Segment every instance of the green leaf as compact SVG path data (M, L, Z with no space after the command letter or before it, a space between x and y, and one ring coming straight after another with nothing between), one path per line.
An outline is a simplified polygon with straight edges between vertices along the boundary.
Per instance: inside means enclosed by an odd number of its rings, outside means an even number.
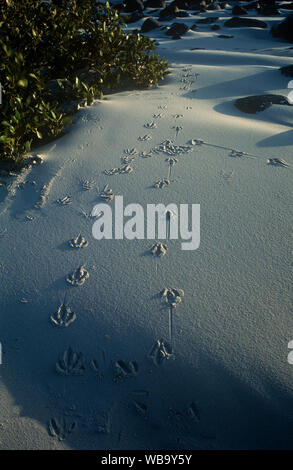
M23 79L18 80L17 85L25 88L28 86L28 80L25 78L21 78Z
M36 129L35 128L35 132L38 138L41 139L42 139L42 134Z

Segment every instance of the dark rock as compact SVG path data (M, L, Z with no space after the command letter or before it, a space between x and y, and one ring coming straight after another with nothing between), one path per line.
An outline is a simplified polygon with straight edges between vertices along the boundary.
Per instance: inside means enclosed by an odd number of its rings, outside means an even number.
M189 29L189 27L183 23L173 23L169 29L166 33L167 35L172 36L183 35L187 33Z
M281 4L280 3L279 8L289 10L293 10L293 2L289 4Z
M123 11L124 7L123 3L119 3L121 4L110 4L112 8L119 11L119 12Z
M259 112L263 111L268 108L273 104L285 105L289 105L287 98L281 95L267 94L269 95L260 95L250 96L243 98L237 99L234 104L236 108L245 113L250 114L255 114Z
M198 12L200 9L200 8L199 4L193 4L195 3L191 4L190 3L189 8L190 10L194 10Z
M220 26L216 24L215 24L211 26L211 30L215 30L213 31L218 30L220 29Z
M231 35L227 35L221 34L223 35L218 35L218 38L229 39L233 38L235 36Z
M124 11L126 12L143 11L144 7L143 2L140 0L126 0L125 3Z
M263 28L263 29L267 27L267 24L264 22L256 19L246 18L233 17L225 22L224 25L225 27L229 27L233 28L238 27L250 27Z
M198 27L195 22L191 27L190 29L193 31L195 31Z
M207 18L203 18L197 21L196 23L199 24L211 24L215 22L220 18L218 17L209 17Z
M168 21L168 20L176 18L176 13L180 12L179 11L178 7L172 4L160 11L159 20L162 21Z
M141 32L143 33L148 32L157 28L159 28L162 26L161 23L154 18L147 18L143 23L141 27Z
M129 16L125 19L125 21L128 25L129 24L139 21L140 19L144 17L144 14L140 11L135 11Z
M188 8L188 3L184 0L175 0L170 4L173 5L174 5L178 7L178 9L180 9L184 10Z
M177 35L172 36L172 40L176 40L181 39L181 36L177 34Z
M276 5L276 0L259 0L259 3L263 5L267 5L274 6Z
M263 16L275 16L280 14L277 8L276 7L263 5L258 9L258 13Z
M245 9L248 10L256 10L260 8L260 4L256 1L254 2L252 2L246 5L245 4Z
M238 5L235 5L232 9L232 15L235 16L243 15L247 14L247 11L242 7Z
M286 41L293 42L293 15L289 15L284 21L279 23L276 27L272 27L271 32L274 37L285 39Z
M212 4L206 7L207 12L208 11L216 11L221 10L221 7L217 4Z
M166 3L165 0L147 0L144 4L145 8L164 8L166 7Z
M287 65L289 66L284 66L280 68L281 73L286 76L291 77L293 77L293 65Z
M177 18L183 18L188 17L190 16L188 12L181 10L175 14Z

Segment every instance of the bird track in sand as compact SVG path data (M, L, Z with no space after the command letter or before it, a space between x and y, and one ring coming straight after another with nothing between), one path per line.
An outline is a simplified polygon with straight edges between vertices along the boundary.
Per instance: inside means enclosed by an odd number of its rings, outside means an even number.
M78 353L73 351L71 347L68 347L63 354L62 359L58 360L56 364L56 371L59 375L70 376L79 376L84 375L85 371L84 358L82 353Z
M77 317L75 313L75 312L72 311L70 307L69 307L63 302L59 307L58 309L50 318L52 324L60 328L65 328L67 327L75 321Z
M109 202L114 199L114 194L112 189L110 189L108 184L106 184L103 190L99 193L100 198L107 202Z
M67 438L67 436L76 430L77 425L76 421L68 421L63 417L59 419L57 418L51 418L48 423L48 431L51 436L58 439L60 441L62 441Z
M73 286L79 286L83 285L88 278L89 278L89 274L87 270L83 267L85 266L80 266L72 273L68 275L68 276L66 279L67 283L68 283Z
M172 346L170 345L162 339L157 339L159 340L156 340L148 354L147 357L154 365L159 366L166 360L168 360L173 357L173 353Z
M140 141L148 141L152 140L152 136L148 134L147 134L143 136L139 136L138 139Z
M116 383L120 383L127 379L128 378L136 377L138 373L138 363L135 361L126 362L122 360L118 360L114 365L114 382Z
M84 248L88 246L88 241L79 233L76 237L70 240L69 239L69 244L72 248L81 249L79 248Z

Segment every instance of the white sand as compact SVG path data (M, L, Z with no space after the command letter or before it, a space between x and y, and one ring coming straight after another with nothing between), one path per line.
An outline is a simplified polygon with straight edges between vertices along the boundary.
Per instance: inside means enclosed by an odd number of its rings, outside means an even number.
M238 97L270 93L287 95L288 79L279 72L279 66L292 64L293 50L288 43L272 38L269 31L251 28L210 30L210 25L199 25L197 32L190 31L180 40L172 40L162 31L149 33L159 42L158 52L171 62L171 73L157 89L116 93L80 112L72 129L66 136L39 150L46 161L19 180L36 182L6 195L6 188L0 188L1 276L0 340L3 347L3 363L0 367L0 448L6 449L191 449L292 448L292 366L287 363L287 344L293 337L293 319L290 301L290 250L292 213L292 129L293 113L291 107L275 105L256 115L242 114L232 104ZM93 220L84 216L82 210L89 214L99 200L98 195L106 183L128 203L192 203L201 205L201 245L197 251L181 251L181 240L169 242L167 255L158 261L144 255L153 243L149 241L96 241L91 234ZM128 147L146 151L165 140L174 138L176 125L183 127L175 142L178 146L196 139L253 154L258 158L232 158L229 151L204 145L181 157L173 169L174 182L164 190L150 188L156 180L167 175L168 168L163 153L144 160L137 155L133 163L134 172L128 175L105 176L103 170L121 166L120 158ZM157 295L165 286L185 289L185 296L174 314L174 358L158 366L150 363L146 356L157 339L168 339L168 314ZM57 376L55 364L69 346L85 355L85 376ZM62 302L66 293L66 303L77 314L77 320L65 329L57 329L49 321ZM121 383L113 383L113 368L117 360L138 361L138 375ZM68 427L75 421L78 427L62 441L49 435L48 422L53 418L65 419ZM66 283L66 276L83 264L91 275L82 287L73 287ZM191 25L197 19L208 16L220 16L219 24L232 15L228 9L175 20ZM80 233L89 241L88 247L78 250L68 247L68 241ZM268 158L285 159L291 167L281 168L265 164ZM94 357L99 363L103 376L99 379L89 364ZM47 185L43 207L35 209L43 183ZM282 11L281 17L256 17L270 24L280 21L288 12ZM147 406L146 417L137 412L134 400ZM87 192L82 189L83 180L95 181L93 188ZM190 403L196 403L200 418L190 416ZM68 195L72 204L62 206L55 201ZM152 135L152 141L140 142L137 138L146 134ZM186 90L182 89L186 66L189 70ZM155 130L143 126L153 120L159 125ZM218 34L232 34L234 39L219 39ZM99 428L108 425L108 433L99 433ZM129 26L140 28L141 21ZM152 118L161 112L165 117Z

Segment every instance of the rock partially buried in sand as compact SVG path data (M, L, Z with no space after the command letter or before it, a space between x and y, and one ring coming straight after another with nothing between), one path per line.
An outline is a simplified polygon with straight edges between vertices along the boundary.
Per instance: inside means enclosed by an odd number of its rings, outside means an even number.
M275 6L271 5L264 5L264 4L258 9L258 13L262 16L273 16L280 15L280 13L278 9Z
M161 11L159 16L159 20L162 21L168 21L173 19L176 18L176 15L179 11L178 7L175 5L171 3L171 4L162 10Z
M89 278L89 274L83 266L81 266L78 268L66 278L66 281L73 286L79 286L83 285L88 278Z
M232 15L234 16L243 15L247 14L247 11L242 7L238 5L235 5L232 9Z
M284 66L280 68L281 73L286 76L291 77L293 77L293 65L287 65L289 66Z
M155 29L159 28L163 25L161 23L154 18L147 18L144 22L141 27L141 32L143 33L148 32Z
M279 6L280 8L288 10L293 10L293 2L289 3L290 4L286 3L281 3Z
M293 42L293 15L289 15L284 21L279 23L276 27L272 27L271 32L274 38L275 37L281 38L289 42Z
M286 105L290 106L287 98L282 95L266 94L268 95L256 95L250 96L236 100L234 104L236 108L245 113L251 114L255 114L259 112L263 111L268 108L273 104Z
M220 17L205 17L207 18L203 18L195 22L198 24L211 24L216 22L219 18Z
M140 0L126 0L124 10L126 12L143 11L144 9L144 5L142 1Z
M145 8L164 8L166 7L166 3L165 0L147 0L144 4Z
M183 35L187 33L189 29L189 27L183 23L173 23L169 29L166 33L166 35L173 36L179 36Z
M243 27L253 27L260 28L264 29L267 28L267 24L264 22L256 19L246 18L240 17L242 18L237 17L233 17L225 22L223 26L232 28Z

